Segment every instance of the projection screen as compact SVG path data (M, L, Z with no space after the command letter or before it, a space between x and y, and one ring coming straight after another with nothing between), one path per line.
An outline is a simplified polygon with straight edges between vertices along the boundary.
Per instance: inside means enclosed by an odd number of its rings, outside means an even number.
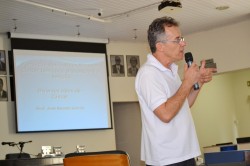
M16 108L17 132L30 132L53 131L101 129L107 129L112 127L111 123L111 119L109 95L109 90L107 74L106 55L102 53L65 52L57 51L47 51L31 50L13 49L14 67L14 73L16 97Z

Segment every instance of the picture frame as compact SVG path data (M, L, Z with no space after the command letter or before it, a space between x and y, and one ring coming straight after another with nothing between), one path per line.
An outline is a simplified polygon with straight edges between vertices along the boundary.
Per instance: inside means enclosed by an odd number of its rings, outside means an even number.
M130 77L135 77L140 67L140 60L138 55L126 55L127 71L127 76Z
M6 69L6 65L7 67L6 62L6 57L5 50L0 50L0 75L6 75L7 74Z
M5 76L0 76L0 101L8 101L8 97L7 84L7 77Z
M123 77L125 76L124 57L123 55L110 55L110 61L111 67L110 65L111 69L111 75L114 77Z

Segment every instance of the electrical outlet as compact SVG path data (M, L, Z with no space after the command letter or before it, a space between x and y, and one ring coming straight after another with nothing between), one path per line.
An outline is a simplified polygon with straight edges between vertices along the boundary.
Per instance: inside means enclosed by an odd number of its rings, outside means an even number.
M247 86L250 86L250 81L247 81Z

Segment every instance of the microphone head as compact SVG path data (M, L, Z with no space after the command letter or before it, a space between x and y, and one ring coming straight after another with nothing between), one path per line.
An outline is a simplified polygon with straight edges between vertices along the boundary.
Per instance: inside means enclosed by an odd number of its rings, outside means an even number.
M186 54L185 52L185 61L187 62L191 62L189 61L193 62L193 57L191 52L187 52Z
M17 144L19 144L31 143L33 141L29 140L31 141L24 142L20 142Z
M3 142L0 144L5 145L14 146L14 142Z

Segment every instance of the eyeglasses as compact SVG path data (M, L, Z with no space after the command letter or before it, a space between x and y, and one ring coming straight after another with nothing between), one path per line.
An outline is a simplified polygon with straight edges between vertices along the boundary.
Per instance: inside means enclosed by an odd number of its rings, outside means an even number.
M163 43L172 42L177 44L181 44L180 43L185 41L184 38L185 37L179 37L178 39L174 40L164 40L158 41Z

